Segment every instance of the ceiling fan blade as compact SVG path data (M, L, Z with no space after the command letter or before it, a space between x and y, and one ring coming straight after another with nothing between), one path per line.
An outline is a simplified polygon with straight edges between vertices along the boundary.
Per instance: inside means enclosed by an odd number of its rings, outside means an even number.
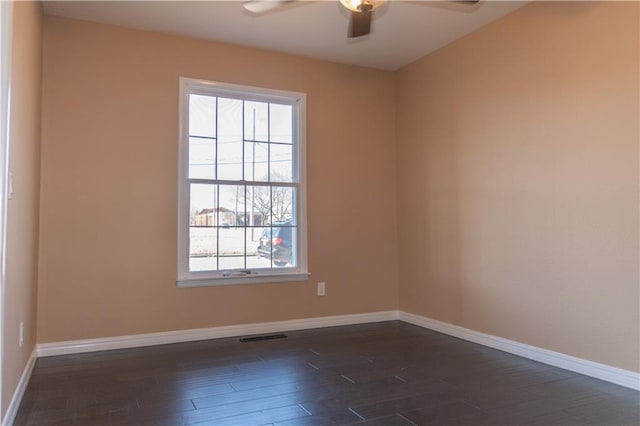
M372 14L369 10L366 12L351 12L349 26L348 38L354 38L366 35L370 33L371 20Z
M243 1L242 6L248 11L255 14L260 14L270 12L281 8L290 3L296 2L298 0L255 0L251 1Z

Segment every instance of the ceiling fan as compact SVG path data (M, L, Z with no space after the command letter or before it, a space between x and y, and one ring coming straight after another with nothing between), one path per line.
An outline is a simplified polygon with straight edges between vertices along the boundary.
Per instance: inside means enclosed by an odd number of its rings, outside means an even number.
M342 5L350 11L350 19L348 33L349 38L361 37L370 33L372 15L374 10L389 0L339 0ZM249 1L243 1L243 7L248 11L255 14L262 14L280 9L290 4L306 1L307 0L253 0ZM433 6L443 5L441 3L458 5L469 10L475 9L475 5L481 0L470 1L464 0L438 1L424 1L410 0L409 3ZM462 10L458 6L457 10Z

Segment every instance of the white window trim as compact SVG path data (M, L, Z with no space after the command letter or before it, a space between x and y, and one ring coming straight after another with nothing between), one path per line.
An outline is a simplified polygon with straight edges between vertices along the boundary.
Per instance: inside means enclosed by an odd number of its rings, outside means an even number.
M306 187L306 94L297 92L275 90L249 86L245 86L180 77L179 82L179 128L178 181L178 247L177 263L178 267L177 287L197 287L223 285L301 281L308 279L307 252ZM245 275L240 273L222 277L220 271L189 271L189 216L190 194L188 174L189 168L188 161L188 110L189 106L188 97L190 93L237 98L259 101L275 101L279 99L288 103L294 102L294 130L297 140L296 150L297 158L298 187L296 208L297 242L299 249L296 268L273 269L272 272Z

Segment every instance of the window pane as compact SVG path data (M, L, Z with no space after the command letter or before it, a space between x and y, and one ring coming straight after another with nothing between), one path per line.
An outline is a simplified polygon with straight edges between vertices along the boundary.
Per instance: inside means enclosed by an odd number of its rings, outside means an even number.
M197 184L192 184L190 194L190 230L189 253L189 267L191 271L206 270L216 270L217 243L217 229L214 227L217 221L216 204L216 192L217 185Z
M216 126L215 97L191 94L189 97L189 136L210 137L214 139Z
M244 185L220 185L220 199L219 214L220 220L218 261L220 270L235 269L241 269L245 267L245 234L244 223L246 216L246 198Z
M243 218L245 214L245 194L244 185L219 185L220 190L218 211L219 219L219 226L224 227L230 227L241 226Z
M190 226L205 226L207 227L216 226L217 220L217 190L216 192L217 185L211 184L191 184L190 188Z
M269 118L270 122L270 142L279 142L291 144L292 142L293 127L292 126L293 110L291 105L269 104L270 108L270 114Z
M190 231L189 271L217 270L217 239L218 229L211 227L195 227L191 226Z
M261 246L261 238L263 235L264 229L270 229L268 228L248 228L246 235L246 248L247 252L246 263L248 269L269 268L271 263L270 256L263 257L258 250L259 248L263 255L266 247Z
M244 221L244 225L251 227L262 227L264 224L269 222L268 217L264 216L265 212L269 213L270 205L270 201L267 197L266 203L261 202L265 199L264 193L268 194L269 188L267 187L260 187L246 186L246 211Z
M247 206L248 216L254 218L254 226L269 226L271 223L271 188L267 186L247 186Z
M243 134L242 118L242 101L233 99L222 98L218 98L218 117L219 121L218 128L218 162L217 179L238 180L242 179Z
M275 186L271 188L272 207L271 210L272 220L274 225L278 223L287 223L290 225L293 219L293 188L289 187L279 187Z
M269 170L268 166L269 144L263 143L245 142L245 180L254 181L268 181Z
M196 178L211 179L215 178L215 139L194 137L189 137L189 178Z
M219 229L219 270L237 269L241 269L245 268L245 247L244 228L240 227L228 227Z
M276 144L270 144L270 180L273 182L292 182L293 171L292 164L293 166L292 157L292 145Z
M248 227L245 238L246 242L247 254L248 257L257 255L257 249L263 229L259 227Z
M258 102L246 101L244 105L244 123L245 140L262 141L269 141L269 115L268 103Z
M282 224L278 226L274 223L270 230L270 238L266 244L262 242L263 246L268 246L267 250L259 249L259 252L263 253L265 258L271 260L271 267L287 267L295 266L295 256L294 252L296 245L296 228L292 227L287 224Z

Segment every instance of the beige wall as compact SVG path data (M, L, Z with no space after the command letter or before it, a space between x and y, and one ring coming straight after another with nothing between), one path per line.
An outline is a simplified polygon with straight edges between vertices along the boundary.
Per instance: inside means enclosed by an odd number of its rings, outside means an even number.
M400 308L406 311L548 349L634 371L639 371L638 181L639 103L638 3L583 3L534 3L406 67L397 74L398 188Z
M10 170L13 174L14 197L8 203L4 319L2 412L3 416L35 344L36 338L36 303L39 203L40 157L40 122L42 35L42 10L39 2L15 2L13 6L12 64L12 95L10 125ZM19 323L24 321L24 345L19 347Z
M41 226L38 313L38 342L48 342L193 328L389 310L397 307L397 275L396 260L394 74L217 43L139 31L55 17L45 17L44 55ZM311 278L309 282L177 289L176 284L176 186L179 76L307 92L309 265ZM315 282L327 282L327 296L315 296Z
M396 308L491 334L639 372L638 209L638 3L534 3L392 74L252 49L53 17L45 17L40 271L38 298L38 341L45 342L384 310ZM183 76L306 92L308 96L309 245L310 282L192 289L175 288L176 224L177 78ZM315 282L327 281L327 297L315 297ZM355 110L368 118L366 127L352 117Z

